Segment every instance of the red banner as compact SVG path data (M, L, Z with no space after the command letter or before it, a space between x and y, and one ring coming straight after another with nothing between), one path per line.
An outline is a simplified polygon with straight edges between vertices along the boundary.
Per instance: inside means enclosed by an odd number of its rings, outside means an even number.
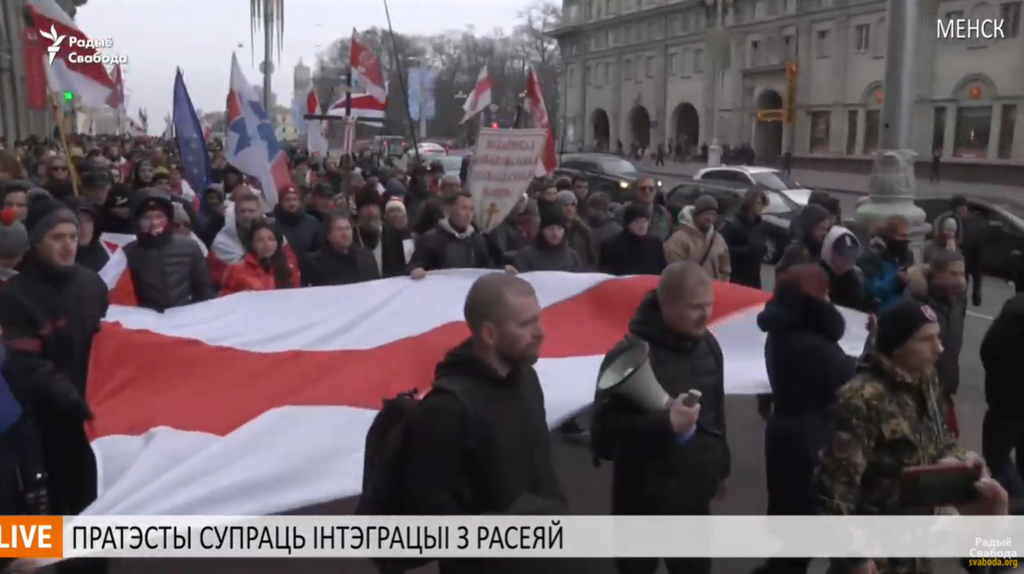
M23 32L23 42L24 50L27 105L29 109L38 110L44 110L49 109L47 98L47 82L43 59L45 55L45 47L39 36L37 31L31 28L26 28Z

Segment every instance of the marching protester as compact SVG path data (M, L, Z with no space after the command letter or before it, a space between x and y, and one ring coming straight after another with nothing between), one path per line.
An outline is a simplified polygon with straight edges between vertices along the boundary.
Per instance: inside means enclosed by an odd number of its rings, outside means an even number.
M369 251L372 255L380 277L393 277L405 274L406 260L403 234L385 223L381 216L381 195L374 184L365 184L355 195L356 214L355 219L356 242Z
M581 259L584 268L593 269L597 265L599 256L596 245L592 237L591 229L584 223L579 214L577 196L574 191L564 190L556 194L555 205L561 211L565 228L565 235L567 243L578 255Z
M794 234L791 242L786 248L775 267L776 274L784 273L789 267L803 263L818 263L821 259L821 251L824 239L832 224L832 216L827 209L818 205L809 203L803 207L795 219L791 230Z
M870 298L877 313L882 313L900 301L909 282L907 270L914 265L913 254L910 249L910 239L911 227L909 221L901 216L890 216L884 223L877 241L873 241L867 252L863 254L858 262L858 266L864 274L865 290Z
M17 269L29 247L29 242L26 228L18 218L15 209L5 208L0 213L0 284L7 281L17 274Z
M488 234L488 240L496 256L501 255L500 263L507 265L512 264L519 250L533 242L539 231L540 221L539 207L536 200L524 196L516 205L502 223Z
M540 231L534 242L518 250L512 265L517 271L522 273L534 271L567 271L572 272L584 270L584 264L578 252L569 245L567 233L567 218L560 212L551 210L541 215Z
M24 222L27 215L28 205L28 193L33 187L30 182L22 180L16 180L3 183L2 191L3 195L2 202L2 208L7 209L12 209L19 221Z
M985 335L980 348L980 356L985 375L984 388L987 407L982 426L982 453L994 475L1005 484L1010 480L1013 470L1024 476L1024 388L1019 381L1024 368L1024 267L1018 269L1014 281L1016 294L1005 303ZM1010 460L1011 451L1015 454L1013 464Z
M478 515L560 515L566 512L566 501L552 463L543 390L533 366L538 361L544 337L540 304L530 283L509 274L491 273L477 279L467 294L464 309L471 337L449 351L436 367L431 389L410 420L403 451L404 498L408 514L451 516ZM565 572L563 560L557 565L541 560L465 559L440 561L441 574L538 571Z
M416 238L414 251L407 266L413 279L422 279L428 271L458 268L493 268L497 266L491 260L487 243L483 235L477 232L472 223L474 212L474 201L469 193L461 192L444 198L444 202L450 209L449 216L439 222L436 227ZM512 266L506 266L510 271Z
M101 233L97 225L98 219L98 211L96 205L86 197L79 197L73 202L78 220L78 245L75 262L80 265L95 272L99 272L106 265L110 257L106 249L102 244L100 239Z
M980 254L983 248L981 244L985 223L983 219L969 210L969 202L965 196L957 195L950 199L950 211L938 216L933 223L933 233L953 227L946 222L952 219L955 223L955 232L954 237L957 248L961 250L965 257L965 262L970 280L972 291L971 299L974 306L981 306L982 294L981 283Z
M702 195L695 202L688 218L684 219L664 245L666 260L669 264L682 261L692 261L703 267L714 280L729 281L731 270L731 263L727 243L715 226L718 215L718 203L712 195Z
M616 220L610 210L611 206L611 198L607 193L598 192L587 196L585 203L587 207L583 210L585 221L591 230L592 241L598 254L598 264L600 259L601 246L609 239L621 233L623 228Z
M605 356L601 371L640 342L649 345L648 356L655 381L673 400L667 408L658 412L647 412L638 408L627 399L613 394L595 406L592 439L600 451L609 453L613 462L612 513L616 515L709 515L711 500L723 494L731 463L726 431L722 351L716 338L707 328L714 300L712 280L697 262L684 261L668 266L661 275L657 288L645 297L630 322L625 338ZM665 558L664 562L669 574L711 572L711 560L706 558ZM617 560L620 574L652 574L659 569L660 558L621 558ZM691 407L682 402L690 390L702 392L699 403Z
M57 515L77 515L89 505L97 494L95 458L85 433L84 423L93 417L85 401L89 358L94 336L98 331L109 304L107 287L96 273L75 264L78 222L74 212L59 201L43 199L31 204L25 227L28 231L29 249L16 274L0 286L0 334L7 355L3 365L3 374L23 407L38 425L43 452L50 512Z
M726 219L720 233L725 242L729 259L729 282L758 289L762 287L762 262L768 247L761 226L761 214L768 203L767 191L761 186L756 185L745 193L737 212Z
M309 286L344 285L379 279L381 275L372 252L354 241L353 225L348 215L342 212L332 212L324 222L325 239L321 247L307 258L301 270L301 277L304 285Z
M984 477L974 485L978 493L975 501L957 506L956 510L963 515L1005 515L1008 511L1007 492L990 477L983 461L975 454L961 448L945 423L948 405L943 399L944 392L935 372L935 366L943 350L938 320L930 307L915 300L904 299L897 302L881 313L877 321L874 351L858 374L839 390L837 399L828 412L821 456L813 483L822 503L822 513L829 515L888 515L931 514L935 509L905 507L900 504L899 489L901 471L910 466L965 462L978 468ZM833 559L837 566L847 572L887 574L908 571L931 572L930 560L889 557L876 562L859 559Z
M667 265L663 243L659 237L650 233L651 208L642 204L632 203L623 209L622 222L624 229L618 235L608 239L600 247L599 270L607 274L620 276L644 274L660 275Z
M136 298L139 306L161 312L177 307L214 298L214 293L210 281L206 259L196 241L173 233L174 205L164 194L154 193L139 201L135 211L137 228L136 240L123 247Z
M853 233L844 227L833 226L826 235L822 244L820 264L827 274L829 282L829 298L835 305L868 313L872 312L872 303L865 294L862 274L856 263L863 251L859 241Z
M673 219L665 207L655 202L657 194L657 187L654 178L641 176L635 183L632 198L627 204L642 206L645 210L651 234L663 242L669 238L673 230Z
M854 376L858 360L846 355L840 344L846 327L844 318L829 299L829 279L822 267L812 264L797 264L778 277L773 295L757 319L758 327L767 334L765 346L765 363L772 394L773 411L767 419L764 448L768 497L767 515L818 515L818 500L811 483L822 446L827 409L834 403L837 390ZM769 559L759 571L763 574L774 572L805 572L810 562L809 558Z
M304 208L301 191L294 186L288 186L279 193L279 202L274 208L274 225L278 230L288 241L296 255L300 258L306 256L319 248L323 227L320 221L308 214Z
M960 352L962 348L967 307L966 292L966 270L963 256L958 251L944 250L933 253L930 264L911 268L908 272L908 296L928 306L933 312L940 330L940 339L942 350L936 362L935 369L947 403L947 425L954 435L960 435L952 398L958 391L960 384Z
M576 197L579 215L586 221L588 217L588 210L589 206L587 202L590 194L589 189L589 183L586 178L581 175L574 175L571 180L571 189Z
M241 260L229 266L225 273L221 290L221 296L246 291L262 291L298 287L300 283L299 270L287 255L283 238L280 232L265 220L260 219L253 222L246 227L243 237L245 255Z
M334 208L334 192L331 183L320 181L313 185L311 193L309 194L308 209L308 214L319 220L322 223L328 214L332 212Z

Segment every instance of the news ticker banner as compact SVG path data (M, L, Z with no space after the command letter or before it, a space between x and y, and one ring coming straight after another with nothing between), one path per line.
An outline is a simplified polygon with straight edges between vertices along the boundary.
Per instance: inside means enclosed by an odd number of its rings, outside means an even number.
M351 516L127 516L67 517L0 517L0 557L54 559L81 557L280 558L299 557L322 558L426 557L441 558L519 558L706 557L719 558L826 557L1016 558L1024 548L1024 518L939 516L894 517L638 516L464 516L355 517Z

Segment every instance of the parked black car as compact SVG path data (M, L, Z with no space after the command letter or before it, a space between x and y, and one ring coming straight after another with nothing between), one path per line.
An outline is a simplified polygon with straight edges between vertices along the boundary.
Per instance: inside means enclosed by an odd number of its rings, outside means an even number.
M1024 219L999 206L968 198L968 210L988 223L979 237L981 273L1009 280L1013 277L1017 268L1024 263ZM915 199L915 203L925 211L927 222L932 225L937 217L949 211L950 198L930 197Z
M713 195L718 203L720 216L726 217L736 212L749 186L736 183L717 181L713 184L695 181L679 185L669 191L666 197L668 210L677 218L680 211L687 206L693 204L699 196L706 194ZM800 206L784 195L774 191L767 191L769 203L762 214L762 228L765 236L767 249L764 258L765 264L775 264L790 241L790 226L792 219L800 212Z
M604 192L610 194L612 202L623 203L630 199L629 195L632 184L642 175L632 163L616 155L597 153L576 153L572 154L563 154L560 159L560 164L553 174L555 178L581 176L587 179L590 192ZM662 182L655 177L656 184L661 192Z

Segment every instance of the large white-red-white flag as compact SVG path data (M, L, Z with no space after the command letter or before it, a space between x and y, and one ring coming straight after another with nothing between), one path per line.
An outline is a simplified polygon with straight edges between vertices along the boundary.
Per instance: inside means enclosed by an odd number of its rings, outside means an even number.
M72 92L75 96L77 103L87 107L98 108L111 105L109 99L117 86L104 64L94 57L98 49L89 47L89 37L81 31L70 16L53 0L28 0L26 4L33 23L41 37L48 42L45 65L49 87L53 93ZM78 55L78 61L71 63L68 56L73 52ZM69 47L74 38L75 48Z
M463 303L471 283L485 271L458 270L433 273L421 282L402 277L340 287L241 293L163 313L113 304L92 346L87 398L96 418L87 427L99 464L99 497L85 514L128 515L258 515L282 512L354 495L360 491L365 434L383 399L414 388L429 389L436 362L469 335L463 319ZM543 386L549 423L553 425L590 403L602 356L621 338L640 301L656 286L657 276L618 278L605 275L544 272L520 275L533 285L543 308L542 321L546 336L536 368ZM770 294L727 283L716 283L711 329L720 341L726 361L725 390L731 394L751 394L767 391L763 335L755 318ZM847 331L842 344L850 355L861 352L866 337L865 316L847 311ZM366 321L366 309L373 309L373 321Z
M555 138L544 100L541 86L535 70L530 65L527 81L526 97L524 103L524 107L531 115L534 125L547 131L547 137L542 155L535 174L539 177L551 174L557 167L557 158L555 148Z
M353 29L350 48L350 68L353 80L369 95L381 103L385 102L387 97L387 83L383 74L378 56L364 43L359 40L357 32Z
M311 119L306 121L307 149L310 154L318 154L322 157L326 157L329 149L328 141L326 137L326 122L322 120ZM322 113L320 103L314 88L311 85L306 98L305 115L318 115Z
M460 123L464 123L473 117L480 113L492 103L491 84L486 65L480 71L477 82L473 90L467 98L463 106L464 110L464 117Z
M383 126L383 121L385 117L387 108L387 98L383 101L379 101L374 97L368 94L351 94L351 116L360 123L377 126ZM346 117L346 97L342 96L328 110L328 115Z

